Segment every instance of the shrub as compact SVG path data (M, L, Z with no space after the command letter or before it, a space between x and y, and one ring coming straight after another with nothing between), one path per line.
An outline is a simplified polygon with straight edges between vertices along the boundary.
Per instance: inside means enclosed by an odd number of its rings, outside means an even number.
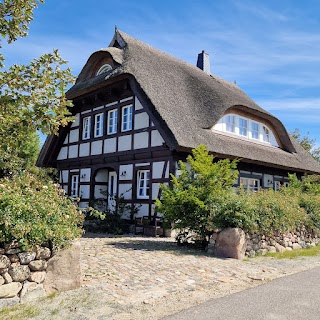
M48 241L52 241L53 246L57 248L63 246L70 240L81 235L82 231L83 214L77 207L72 199L66 197L63 190L59 189L58 185L51 182L43 182L35 175L25 173L14 177L11 179L2 179L0 182L0 242L4 243L16 240L25 248Z

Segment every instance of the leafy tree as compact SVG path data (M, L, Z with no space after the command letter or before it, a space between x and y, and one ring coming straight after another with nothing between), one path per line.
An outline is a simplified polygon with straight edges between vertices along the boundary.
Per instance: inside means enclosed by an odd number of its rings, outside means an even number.
M167 222L174 223L176 229L186 229L199 235L205 246L208 233L213 227L213 203L230 192L233 185L238 175L236 168L238 161L222 160L213 163L214 157L208 153L206 146L201 145L192 151L192 155L187 156L186 163L179 161L179 168L181 173L179 177L171 176L171 186L161 185L162 194L160 199L156 199L156 207L158 211L164 214L164 218Z
M65 67L66 61L62 59L56 49L51 53L47 53L25 65L14 65L6 69L4 67L4 58L0 52L1 67L0 76L0 176L4 176L8 172L16 171L21 169L21 147L25 144L25 140L33 136L37 129L46 134L57 133L60 126L65 126L71 120L69 108L71 104L65 97L66 88L74 79L69 68ZM0 36L9 43L27 35L29 24L33 19L33 10L44 1L26 0L3 0L0 4Z
M314 157L314 159L320 162L320 147L316 148L316 139L314 139L310 138L309 133L305 136L302 136L299 129L297 127L291 134L300 144L300 145Z

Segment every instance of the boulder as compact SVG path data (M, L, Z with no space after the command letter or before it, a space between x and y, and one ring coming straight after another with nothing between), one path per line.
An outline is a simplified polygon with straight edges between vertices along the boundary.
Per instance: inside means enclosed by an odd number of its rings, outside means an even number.
M47 262L48 261L42 260L34 260L29 263L29 268L33 271L42 271L46 270L48 265Z
M18 255L20 262L22 265L26 265L28 264L35 259L36 255L36 253L34 252L21 252L23 253L18 253Z
M242 229L238 228L228 228L223 230L218 234L216 242L215 250L215 254L220 257L230 258L241 259L241 260L245 258L246 244L246 240L245 233Z
M39 245L36 249L36 259L39 260L46 260L50 258L51 256L51 250L49 248L45 247L39 247Z
M0 286L4 284L5 284L5 280L0 274Z
M276 252L282 252L286 251L286 248L283 246L277 243L276 243L274 247L276 248Z
M293 249L302 249L302 246L297 243L293 243L292 248Z
M29 301L34 300L38 298L42 297L45 295L45 291L43 286L42 284L38 284L34 282L30 282L26 281L24 284L20 294L20 299L22 303Z
M8 271L11 277L14 282L22 282L26 280L30 275L30 270L28 266L24 265L20 265L20 266L11 267Z
M80 288L81 284L80 254L80 241L74 241L71 247L64 250L58 252L48 261L47 274L44 284L45 291L48 293L59 291L65 291Z
M10 298L14 297L19 293L22 288L22 284L19 282L13 282L11 283L2 285L1 287L0 285L0 299L5 298Z
M20 261L19 256L16 254L11 254L13 255L8 255L8 257L11 263L21 262Z
M39 284L44 282L46 276L46 272L44 271L34 271L36 272L31 272L31 273L28 279L29 281L38 283Z
M20 299L19 297L16 297L12 298L4 298L0 299L0 309L4 307L13 306L19 303L20 303Z
M277 251L275 247L273 246L267 246L267 248L268 252L272 253L276 253Z
M3 269L5 269L9 267L10 265L10 261L8 257L4 255L0 255L0 270Z
M12 278L8 272L6 272L2 274L2 276L5 280L6 285L7 284L13 282Z

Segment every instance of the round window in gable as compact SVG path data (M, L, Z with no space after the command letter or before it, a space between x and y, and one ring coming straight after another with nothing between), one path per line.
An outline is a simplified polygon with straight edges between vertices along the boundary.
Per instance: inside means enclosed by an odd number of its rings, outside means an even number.
M100 67L96 74L97 77L99 75L105 73L112 70L112 69L111 65L107 64L104 64L104 65Z

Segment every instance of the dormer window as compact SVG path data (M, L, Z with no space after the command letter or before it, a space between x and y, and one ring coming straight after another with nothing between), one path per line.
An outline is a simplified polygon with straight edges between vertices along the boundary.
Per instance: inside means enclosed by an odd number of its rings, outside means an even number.
M112 66L109 64L104 64L104 65L100 67L96 74L96 76L97 76L112 70Z
M266 124L262 123L241 115L235 114L227 114L221 118L217 124L212 127L212 130L215 130L223 132L244 138L257 141L271 145L276 147L280 147L279 146L275 137L272 131Z

